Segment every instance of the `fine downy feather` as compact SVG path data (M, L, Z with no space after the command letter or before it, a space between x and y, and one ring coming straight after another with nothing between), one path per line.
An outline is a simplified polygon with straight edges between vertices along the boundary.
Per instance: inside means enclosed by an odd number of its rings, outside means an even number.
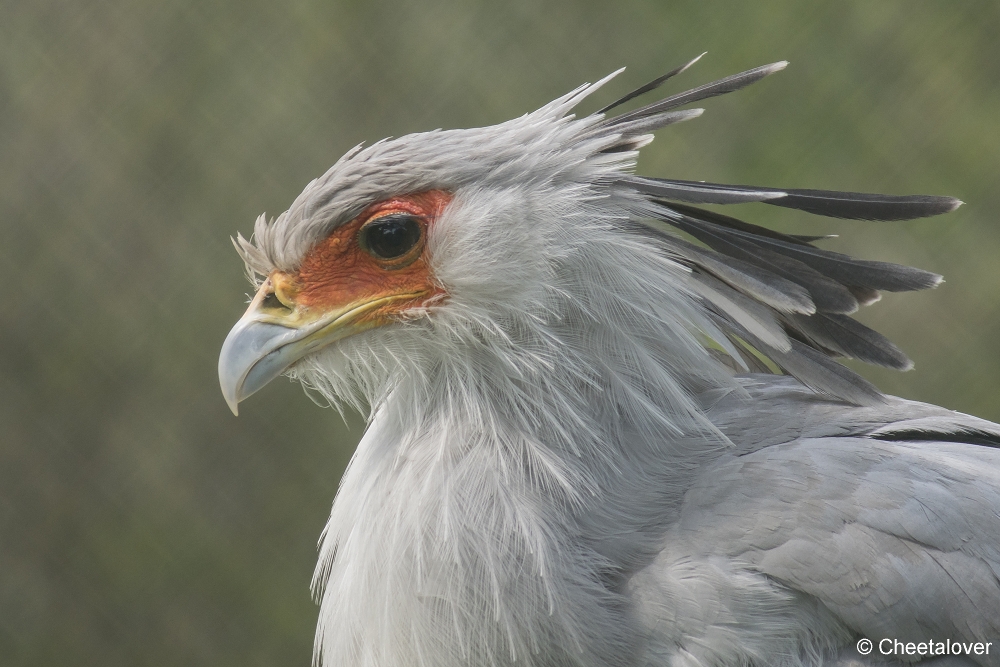
M846 356L899 369L911 363L892 343L847 316L887 292L933 288L941 278L927 271L828 252L812 245L825 237L782 234L691 205L757 202L852 219L899 220L946 212L960 203L945 197L903 197L696 183L634 176L635 158L654 130L702 114L678 107L739 89L785 67L783 62L743 72L613 117L604 114L684 71L694 60L591 115L575 118L570 111L608 80L579 88L530 114L493 127L417 134L354 149L316 180L275 220L258 219L253 239L235 242L251 273L295 269L312 246L372 204L397 195L440 189L454 196L426 239L429 264L447 296L397 322L345 338L301 360L291 372L332 402L370 411L372 422L341 485L323 541L314 585L322 601L316 651L324 665L510 665L623 667L651 663L656 651L687 651L686 665L750 664L815 665L861 627L832 616L820 603L759 574L715 565L707 578L735 587L728 613L721 657L694 659L716 636L707 630L686 645L668 632L639 628L631 614L650 600L632 594L636 574L664 555L664 537L684 511L685 492L703 469L744 445L751 452L767 445L739 437L796 421L799 396L782 404L790 413L747 421L746 435L717 425L739 409L713 414L705 396L747 401L756 392L732 371L766 372L772 364L817 392L811 395L846 419L897 405L835 359ZM672 630L705 619L683 616L704 591L681 590L679 598L650 602L650 619L680 608ZM682 554L662 570L679 572L677 580L654 579L649 585L676 594L701 564ZM742 645L729 635L752 633Z

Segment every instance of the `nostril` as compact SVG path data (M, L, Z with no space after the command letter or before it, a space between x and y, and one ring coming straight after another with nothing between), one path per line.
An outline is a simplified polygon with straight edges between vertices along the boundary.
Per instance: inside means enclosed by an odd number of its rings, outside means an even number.
M274 309L291 310L290 307L283 303L277 296L275 292L269 292L264 298L261 303L261 308Z

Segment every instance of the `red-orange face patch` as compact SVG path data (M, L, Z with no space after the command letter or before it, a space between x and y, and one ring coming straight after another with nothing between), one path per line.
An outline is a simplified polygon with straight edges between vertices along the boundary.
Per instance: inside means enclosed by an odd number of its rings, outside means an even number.
M445 293L436 283L426 260L425 240L428 231L452 199L452 194L439 190L433 190L397 197L371 205L350 222L339 227L309 251L295 274L272 274L272 282L285 298L303 308L327 310L391 295L412 295L412 298L395 300L369 315L371 319L385 319L408 308L423 305ZM421 229L420 248L413 248L418 257L401 266L381 260L365 250L359 242L359 230L370 221L393 214L406 214L415 218Z

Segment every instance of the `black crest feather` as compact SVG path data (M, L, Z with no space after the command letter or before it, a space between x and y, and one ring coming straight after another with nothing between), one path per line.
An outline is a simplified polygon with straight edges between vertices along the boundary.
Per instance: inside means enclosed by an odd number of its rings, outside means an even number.
M848 317L861 306L877 302L881 291L923 290L938 285L942 277L921 269L879 261L861 259L815 247L814 243L829 236L785 234L699 207L754 202L800 210L814 215L858 220L899 221L948 213L963 203L951 197L924 195L892 195L723 184L627 175L616 184L639 195L648 203L638 212L649 220L648 233L680 262L691 268L693 291L700 296L741 357L734 362L748 370L766 369L749 349L757 351L813 389L858 404L883 400L876 388L833 358L847 357L900 370L912 368L912 362L889 339ZM784 68L787 62L778 62L718 80L598 122L591 134L610 137L614 143L605 151L634 150L649 141L649 132L701 114L701 110L673 111L678 107L740 89ZM600 110L600 115L654 89L692 65L697 58L636 89ZM700 246L675 235L681 231L705 246Z

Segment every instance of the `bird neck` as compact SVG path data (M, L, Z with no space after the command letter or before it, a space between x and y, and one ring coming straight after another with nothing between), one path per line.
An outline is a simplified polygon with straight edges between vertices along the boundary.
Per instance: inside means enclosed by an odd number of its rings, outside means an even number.
M695 454L718 445L682 406L668 403L648 379L665 380L652 366L637 373L636 353L654 361L661 352L635 349L635 341L615 340L615 333L590 327L584 339L567 324L550 326L546 338L559 342L561 368L550 359L548 371L525 376L525 365L489 356L496 346L471 347L399 382L379 406L343 480L323 539L316 583L323 588L318 646L326 664L568 664L607 664L636 645L620 585L625 575L651 559ZM537 340L516 340L513 348L541 350ZM671 390L689 402L692 397L671 378ZM694 440L703 444L696 453L688 446Z

